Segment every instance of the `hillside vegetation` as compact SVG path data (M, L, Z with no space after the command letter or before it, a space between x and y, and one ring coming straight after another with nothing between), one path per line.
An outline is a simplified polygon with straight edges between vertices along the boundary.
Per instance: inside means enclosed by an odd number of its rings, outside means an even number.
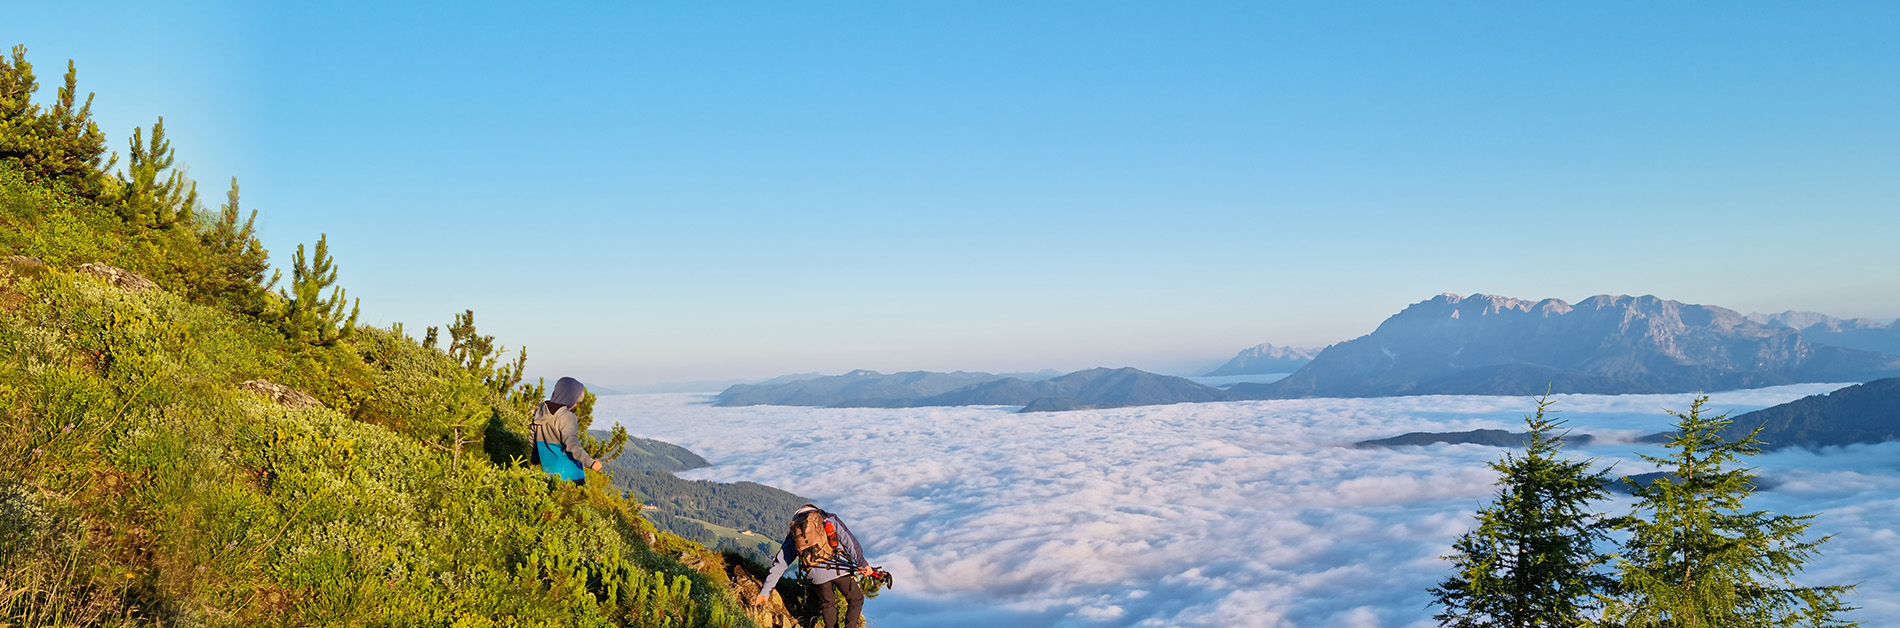
M520 382L526 352L509 357L493 338L477 334L472 312L417 339L403 329L360 326L321 238L309 252L300 246L288 278L272 273L233 183L219 211L203 208L194 184L175 169L161 122L133 134L123 169L78 99L71 67L55 104L31 103L38 84L21 48L0 66L0 422L0 625L746 626L720 557L691 542L653 529L635 502L597 481L584 486L553 482L525 460L527 411L542 399L542 386ZM609 456L626 438L619 432L588 444Z

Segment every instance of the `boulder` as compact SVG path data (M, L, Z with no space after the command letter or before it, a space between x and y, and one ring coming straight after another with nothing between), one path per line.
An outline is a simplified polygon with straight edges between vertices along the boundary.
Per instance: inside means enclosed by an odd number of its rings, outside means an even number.
M16 269L25 270L41 270L47 267L45 263L38 258L29 256L17 255L11 255L6 257L6 261Z
M323 407L322 403L312 396L296 389L269 381L260 379L246 381L239 384L239 388L252 391L260 394L278 404L291 409L302 409Z
M138 293L158 289L158 285L146 278L130 271L105 264L96 262L82 265L78 268L79 272L101 278L111 285L128 292Z

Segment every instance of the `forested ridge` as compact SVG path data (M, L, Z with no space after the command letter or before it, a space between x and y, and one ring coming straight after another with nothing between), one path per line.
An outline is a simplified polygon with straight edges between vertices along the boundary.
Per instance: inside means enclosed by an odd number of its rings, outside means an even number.
M545 389L521 379L527 355L477 333L473 311L419 332L360 324L323 237L295 252L291 269L271 269L234 179L219 208L208 209L196 185L178 168L161 120L132 132L124 154L109 151L70 63L53 103L34 103L39 80L21 47L0 61L0 358L0 566L0 626L136 625L747 626L721 557L692 542L653 528L635 501L599 481L582 486L552 481L526 461L526 421ZM618 430L587 445L607 457L625 445Z

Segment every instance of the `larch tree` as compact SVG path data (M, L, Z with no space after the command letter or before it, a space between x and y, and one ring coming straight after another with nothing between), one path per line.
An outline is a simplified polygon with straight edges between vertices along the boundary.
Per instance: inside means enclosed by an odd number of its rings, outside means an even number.
M1794 581L1828 537L1810 538L1807 534L1814 517L1743 511L1744 501L1757 488L1753 470L1737 465L1741 457L1760 454L1759 428L1734 441L1719 434L1731 422L1726 415L1704 416L1705 396L1694 400L1686 414L1670 411L1677 420L1676 433L1666 446L1675 451L1666 457L1643 456L1668 474L1648 483L1635 482L1636 512L1616 523L1630 533L1619 568L1617 592L1607 598L1603 625L1631 628L1756 628L1792 626L1841 627L1858 625L1836 617L1849 609L1841 597L1852 590L1852 585L1805 586Z
M1508 454L1489 466L1499 473L1499 489L1492 503L1477 512L1477 527L1458 538L1448 559L1453 562L1457 572L1432 590L1433 604L1444 609L1433 617L1443 626L1458 628L1519 628L1572 626L1595 607L1599 596L1613 581L1603 570L1610 559L1596 548L1607 537L1610 523L1592 510L1592 503L1606 498L1609 479L1589 461L1560 458L1562 421L1549 417L1552 400L1546 395L1537 399L1536 413L1525 417L1530 439L1521 457Z

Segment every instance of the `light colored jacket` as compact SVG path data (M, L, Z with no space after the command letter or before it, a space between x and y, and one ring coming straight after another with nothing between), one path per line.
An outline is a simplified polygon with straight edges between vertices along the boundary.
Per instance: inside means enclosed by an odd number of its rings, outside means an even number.
M842 550L841 555L821 565L802 565L808 572L811 583L820 584L851 575L856 568L868 565L859 542L837 515L825 512L825 520L832 524ZM799 557L788 533L775 557L771 570L760 590L770 592L793 561ZM806 512L802 508L798 513Z
M579 439L578 417L568 407L562 407L556 412L548 412L549 404L544 403L537 406L531 422L530 430L535 444L548 443L559 445L577 465L583 468L591 467L594 460L584 449Z

